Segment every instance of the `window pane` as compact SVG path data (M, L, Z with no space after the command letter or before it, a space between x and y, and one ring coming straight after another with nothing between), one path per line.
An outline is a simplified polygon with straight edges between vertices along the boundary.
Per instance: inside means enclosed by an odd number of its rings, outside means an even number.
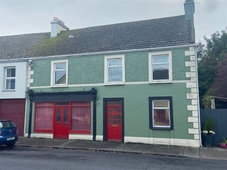
M153 71L156 70L168 70L169 69L169 65L167 64L154 64L152 65Z
M121 106L122 102L123 101L118 100L120 101L117 100L115 101L107 101L107 105L119 105L120 104Z
M75 106L82 106L80 107L85 106L91 107L90 106L90 102L72 102L72 104L70 105Z
M169 107L168 100L155 100L153 101L154 103L154 107Z
M111 82L118 81L122 81L122 67L110 67L108 70L108 81Z
M7 79L6 82L6 89L15 89L15 79Z
M52 107L53 105L53 103L47 103L37 102L36 105L36 107L40 106L39 107L41 106L46 107L44 106L48 106Z
M72 109L72 115L71 130L89 130L90 132L91 128L91 107L89 106L73 106Z
M153 109L153 124L154 128L156 126L160 127L161 126L167 127L165 126L170 127L170 114L169 109L162 109L156 110L158 109Z
M121 66L122 64L122 59L121 58L117 58L115 59L108 59L108 66Z
M15 68L8 68L7 71L7 77L15 77L15 72L16 74Z
M68 123L68 109L66 107L64 110L64 123Z
M37 130L52 130L53 124L53 108L51 107L36 107L36 111L35 115L36 117L35 126Z
M55 67L56 70L61 69L66 69L66 63L57 63L56 62Z
M55 84L65 84L66 82L66 71L56 71L55 74Z
M153 64L158 63L167 63L168 61L168 55L159 55L157 56L153 56L152 58L152 62Z
M152 65L153 69L153 78L154 80L163 79L169 79L169 67L168 69L169 65L167 64L154 64Z
M57 108L56 117L56 122L61 122L61 109L59 108Z

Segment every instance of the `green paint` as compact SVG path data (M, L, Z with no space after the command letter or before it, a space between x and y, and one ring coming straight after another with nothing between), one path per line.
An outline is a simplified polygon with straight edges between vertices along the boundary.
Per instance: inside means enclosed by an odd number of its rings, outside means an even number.
M148 81L148 53L146 52L136 52L134 53L126 53L125 56L125 78L126 82L133 82Z
M34 73L32 77L33 79L33 83L31 83L30 87L37 86L50 86L51 69L51 60L49 59L44 59L40 60L35 60L34 62L35 64L33 68Z
M104 82L104 57L102 56L82 56L84 57L69 58L68 65L69 80L69 84L92 84L97 83ZM89 63L88 61L89 59Z
M68 59L68 85L75 84L89 84L104 83L104 55L92 55L90 56L86 56L74 57L72 56L64 58L58 58L38 59L34 60L34 66L33 68L34 74L31 78L35 81L31 85L31 87L38 86L50 86L51 61L66 60ZM159 52L157 49L152 51L140 52L133 52L125 53L125 78L126 82L141 82L148 81L148 53L153 52ZM187 80L185 73L186 71L190 71L189 67L185 67L185 61L189 61L189 56L185 57L184 52L189 48L181 48L177 49L172 49L172 67L173 80ZM171 50L171 49L166 49L166 51Z
M190 115L191 117L191 112L187 110L187 106L191 101L186 99L186 93L190 91L187 89L185 83L175 83L173 84L148 84L134 85L112 86L96 86L98 98L97 109L97 135L103 135L103 98L124 98L124 100L125 136L144 137L167 138L172 138L193 139L193 135L188 135L188 128L192 126L187 122ZM166 130L153 130L149 129L149 97L154 97L157 96L172 96L173 100L173 112L174 130L170 131ZM83 88L78 88L59 88L59 91L81 91ZM45 89L34 89L35 92L52 92L56 90L52 88L47 88ZM83 90L91 90L92 86L85 88Z

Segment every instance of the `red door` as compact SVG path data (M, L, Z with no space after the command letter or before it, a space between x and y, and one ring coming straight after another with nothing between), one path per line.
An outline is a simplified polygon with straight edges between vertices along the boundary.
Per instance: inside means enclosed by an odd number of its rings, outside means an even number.
M56 108L55 106L54 123L54 138L61 138L68 139L69 137L69 110L68 106L57 106Z
M106 115L107 113L107 140L112 140L121 141L122 139L122 106L121 101L108 101L107 104L106 109L107 107Z

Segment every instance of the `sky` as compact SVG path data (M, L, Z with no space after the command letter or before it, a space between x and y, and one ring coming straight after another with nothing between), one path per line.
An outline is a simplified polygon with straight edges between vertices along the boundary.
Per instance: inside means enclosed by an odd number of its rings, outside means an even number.
M50 32L51 27L50 23L53 19L53 17L57 17L66 23L64 24L71 29L75 29L103 25L134 21L167 17L171 16L184 15L184 9L183 5L186 0L0 0L0 36L7 36L11 35L35 33ZM227 27L227 0L195 0L195 20L196 42L203 40L204 36L208 37L217 31L225 30Z

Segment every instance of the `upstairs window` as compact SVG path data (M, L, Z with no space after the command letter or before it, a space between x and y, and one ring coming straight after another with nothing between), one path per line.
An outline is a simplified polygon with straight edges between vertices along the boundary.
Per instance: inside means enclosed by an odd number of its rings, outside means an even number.
M16 77L16 68L14 67L7 67L9 68L5 68L5 90L13 90L15 89Z
M105 59L105 83L109 84L113 84L124 83L125 79L125 71L124 60L124 56L122 55L119 55L115 56L106 56Z
M56 86L61 85L66 85L67 83L68 76L67 75L68 62L66 61L53 61L52 64L52 85Z
M149 81L152 82L169 81L173 80L172 79L172 56L170 51L166 51L168 52L161 52L153 53L149 53Z

